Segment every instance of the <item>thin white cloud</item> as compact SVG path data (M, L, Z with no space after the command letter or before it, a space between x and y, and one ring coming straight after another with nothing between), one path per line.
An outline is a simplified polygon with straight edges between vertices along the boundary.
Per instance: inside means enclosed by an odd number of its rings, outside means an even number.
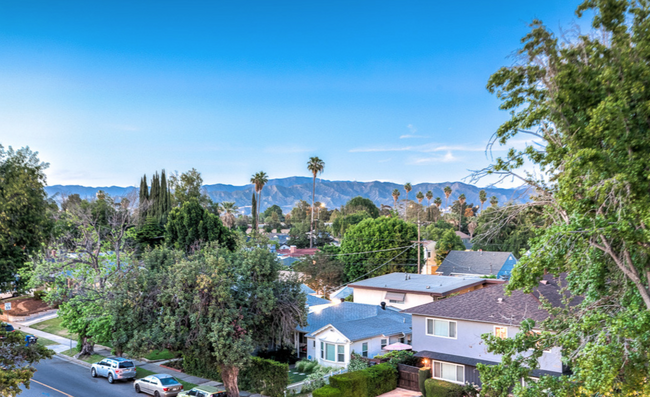
M485 150L485 146L480 147L476 146L462 146L458 145L456 146L442 145L430 143L431 144L397 147L381 147L359 148L355 148L348 151L353 153L376 152L411 152L426 153L446 151L481 152Z
M407 127L409 129L409 133L408 134L404 134L400 136L400 139L417 138L426 138L426 136L417 134L417 128L411 124L408 124Z
M400 135L400 139L417 138L427 138L427 136L421 135L404 134L406 135Z
M458 161L459 159L453 155L452 151L448 151L445 155L441 156L428 157L424 158L419 158L412 160L412 164L423 165L434 163L448 163Z

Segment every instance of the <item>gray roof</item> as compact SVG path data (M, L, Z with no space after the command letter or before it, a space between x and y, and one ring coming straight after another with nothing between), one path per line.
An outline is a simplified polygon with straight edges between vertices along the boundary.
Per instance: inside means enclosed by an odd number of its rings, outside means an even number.
M331 304L332 302L326 299L322 298L312 295L308 294L307 296L306 303L309 307L318 305L327 304Z
M310 294L314 294L315 292L314 290L307 285L305 284L301 284L301 291L308 295Z
M466 251L459 251L451 250L436 272L448 275L454 273L469 274L486 275L496 275L511 255L513 254L509 252Z
M353 289L349 287L346 286L330 294L330 299L334 300L337 299L344 299L353 294Z
M302 332L306 332L310 338L313 332L317 331L326 326L330 325L334 327L352 342L381 335L387 336L402 333L411 334L411 315L388 309L383 309L379 306L349 302L340 302L308 314L308 325L297 329Z
M481 285L491 282L478 277L459 277L419 274L397 273L392 273L356 282L348 286L354 288L365 288L392 291L432 294L442 296L461 290L474 285Z
M548 274L531 295L515 289L510 296L506 296L504 290L506 283L477 290L407 309L402 312L417 315L483 322L495 324L516 325L527 318L540 322L546 319L549 314L541 305L540 296L546 299L554 306L562 305L562 296L560 292L561 285L566 285L561 281L564 277L557 279ZM580 302L575 297L572 304Z

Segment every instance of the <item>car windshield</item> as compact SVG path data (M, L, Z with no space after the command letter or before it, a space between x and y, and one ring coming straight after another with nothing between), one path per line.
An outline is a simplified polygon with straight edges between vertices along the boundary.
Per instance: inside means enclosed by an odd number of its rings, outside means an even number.
M119 364L119 368L130 368L134 367L134 365L133 363L129 361L124 361L126 362L120 362Z
M163 386L166 386L179 383L174 379L175 378L170 377L166 378L159 378L160 381Z

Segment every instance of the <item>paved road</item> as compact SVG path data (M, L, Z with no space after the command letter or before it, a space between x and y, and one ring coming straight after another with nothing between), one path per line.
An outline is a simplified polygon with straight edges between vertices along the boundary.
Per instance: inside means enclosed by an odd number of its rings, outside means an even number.
M88 369L56 357L43 361L35 366L37 370L33 378L29 389L20 394L20 397L111 397L134 396L146 396L145 394L139 395L133 390L133 385L131 381L109 384L105 378L92 378Z

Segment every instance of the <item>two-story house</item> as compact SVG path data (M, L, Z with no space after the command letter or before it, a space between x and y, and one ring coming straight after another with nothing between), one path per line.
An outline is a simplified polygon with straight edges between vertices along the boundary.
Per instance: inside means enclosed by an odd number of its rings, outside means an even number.
M451 250L436 271L437 274L449 276L470 276L479 277L484 276L495 276L499 279L508 279L517 260L512 253L508 252L468 251L461 251Z
M497 284L501 284L505 281L472 277L455 277L436 275L404 273L392 273L352 283L348 285L353 291L353 302L377 305L384 301L387 305L400 309L405 309L424 304L455 294L460 294Z
M520 331L519 325L526 317L535 320L538 324L549 316L548 312L540 307L540 300L542 296L554 305L561 304L560 288L556 279L546 276L532 294L528 294L515 290L509 297L504 294L504 284L478 290L402 311L412 314L413 332L412 346L417 356L429 361L434 378L460 384L471 382L480 385L479 373L476 367L478 363L494 365L501 361L501 356L489 352L481 336L487 333L504 338L512 337ZM533 376L547 374L560 376L565 370L561 361L561 352L559 348L553 348L544 352L539 362L539 370L533 371Z

